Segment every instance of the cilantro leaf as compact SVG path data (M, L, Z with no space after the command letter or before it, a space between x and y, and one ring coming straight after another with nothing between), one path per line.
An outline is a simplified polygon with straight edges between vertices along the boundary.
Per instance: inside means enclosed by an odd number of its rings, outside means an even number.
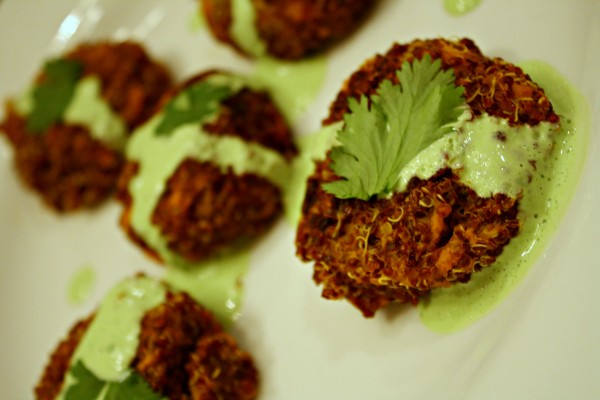
M159 394L155 393L146 381L137 373L133 371L121 382L109 382L101 380L97 377L79 360L70 368L69 373L75 382L66 389L64 400L73 400L94 399L98 398L101 393L105 392L103 400L162 400L163 398Z
M123 382L111 382L109 385L105 400L159 400L163 399L161 396L154 392L147 382L136 372L132 372Z
M204 119L214 114L218 109L222 101L231 95L232 91L228 86L218 85L204 81L193 85L185 89L165 106L164 115L156 130L157 135L169 134L178 127L184 124L196 121L200 122Z
M394 86L390 80L383 81L375 95L371 96L371 105L365 95L359 101L349 99L350 112L344 116L345 125L338 134L338 140L341 145L333 148L330 154L332 170L343 179L322 185L325 190L339 198L355 198L366 200L375 195L389 194L398 182L400 170L421 151L450 130L449 123L456 121L462 112L460 108L465 102L463 97L464 87L455 87L453 70L442 71L440 59L432 61L428 54L422 60L416 60L411 63L405 62L397 74L400 84Z
M63 399L68 400L96 399L106 384L86 368L82 361L79 361L70 368L70 374L76 382L68 388Z
M27 118L27 128L30 133L37 134L41 133L47 129L54 123L59 122L62 118L64 112L70 102L83 69L82 64L77 61L65 59L56 59L46 63L44 67L42 81L35 85L33 91L33 109Z

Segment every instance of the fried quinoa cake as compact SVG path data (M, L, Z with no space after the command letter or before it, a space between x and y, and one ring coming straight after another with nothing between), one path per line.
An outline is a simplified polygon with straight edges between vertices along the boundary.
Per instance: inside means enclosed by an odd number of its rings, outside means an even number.
M282 59L294 60L315 54L352 33L359 25L376 3L376 0L326 0L312 1L302 0L284 1L262 0L247 0L251 5L256 16L254 23L254 28L259 38L264 44L269 55ZM236 40L231 30L234 18L232 10L234 1L230 0L201 0L203 12L209 27L216 39L231 46L240 52L248 55L248 50L243 48Z
M235 339L225 332L209 311L194 301L185 292L177 293L168 291L164 302L146 312L142 320L137 351L130 367L146 381L154 392L173 400L191 399L196 400L231 399L249 400L257 397L258 387L258 373L250 354L240 349ZM38 400L54 400L60 393L75 352L95 316L93 315L83 320L77 322L53 352L40 380L35 388L35 395Z
M322 184L340 179L331 169L331 159L329 154L325 160L317 162L315 172L309 179L296 239L297 255L304 261L314 261L314 282L323 285L322 296L328 299L347 299L367 317L373 316L377 310L392 302L415 303L431 289L447 287L456 282L467 282L473 272L493 263L504 247L520 230L518 211L519 198L513 198L501 193L482 198L460 181L454 170L442 169L429 179L412 178L404 191L395 193L389 198L374 198L367 201L356 199L340 199L322 189ZM455 41L434 39L430 40L416 40L406 45L396 44L384 55L378 55L368 61L348 79L330 108L330 114L324 121L324 126L343 120L344 114L349 112L348 99L373 95L384 79L398 85L397 72L404 62L429 56L434 60L440 59L442 70L453 69L455 77L455 85L464 87L464 98L473 115L487 114L507 120L512 127L524 124L536 125L543 121L557 123L559 119L544 93L521 69L498 58L486 58L470 39Z
M57 212L66 212L98 206L113 193L123 164L123 157L120 151L93 137L88 126L60 121L53 123L42 132L29 132L26 118L18 112L14 101L7 101L5 109L5 118L0 124L0 130L9 140L15 152L14 165L24 183L39 194L47 205ZM80 80L91 76L99 78L102 97L122 120L128 133L151 115L164 92L171 87L171 77L162 65L151 59L140 45L132 42L110 43L110 42L82 44L60 58L81 63ZM36 83L44 82L47 78L43 70L37 77ZM48 103L47 108L55 107Z
M188 262L196 262L258 236L266 231L282 213L281 189L267 178L252 172L236 174L231 167L223 168L211 161L201 161L189 156L183 160L168 179L150 218L152 224L158 227L167 244L169 251L181 257ZM291 161L297 151L286 121L266 92L243 87L221 102L216 117L202 124L202 130L211 136L241 138L244 142L257 144L278 154L285 163ZM139 163L130 159L119 182L118 197L125 207L119 223L131 239L139 245L152 257L161 261L167 261L132 227L131 218L133 204L130 189L131 181L138 175ZM222 72L212 71L192 78L167 97L172 98L185 89L216 76L224 76Z

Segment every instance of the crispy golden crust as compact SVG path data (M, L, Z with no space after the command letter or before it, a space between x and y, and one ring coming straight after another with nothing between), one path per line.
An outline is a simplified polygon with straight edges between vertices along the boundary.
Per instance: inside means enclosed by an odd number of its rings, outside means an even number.
M198 261L237 244L241 241L250 240L265 232L282 212L280 189L267 179L253 174L236 175L230 171L222 171L210 162L201 163L192 159L185 159L169 179L151 217L154 224L159 227L171 250L190 261ZM297 151L287 124L266 93L244 89L225 100L216 120L203 126L206 132L213 134L238 136L249 142L255 142L281 153L286 159L291 160ZM121 225L128 235L152 257L160 261L160 258L131 227L130 220L132 202L128 189L129 182L138 171L135 162L129 162L119 182L118 197L125 206L121 218ZM185 83L179 90L210 75L202 74ZM176 95L177 90L169 95Z
M504 247L519 231L518 200L501 194L483 199L462 183L451 170L443 170L428 180L413 179L406 190L389 198L366 201L355 199L341 200L323 191L321 184L339 179L329 167L331 159L317 163L315 174L310 177L296 238L297 254L302 260L315 262L313 280L323 286L323 296L332 299L347 298L368 317L390 302L408 302L414 304L431 289L449 286L454 283L468 281L473 272L493 263ZM421 58L425 52L443 60L442 66L455 68L458 84L465 85L467 101L476 114L484 112L508 119L512 124L533 123L544 121L558 122L558 118L544 93L515 67L497 59L486 60L470 40L454 42L438 39L429 41L416 41L406 45L396 45L384 56L377 56L369 61L349 79L333 104L326 124L341 120L347 109L348 96L372 95L382 80L397 76L395 72L411 54ZM526 93L535 101L514 97ZM491 81L497 84L493 87L485 85Z
M130 131L145 121L154 113L157 104L167 90L171 88L172 81L169 73L163 65L152 60L139 44L131 42L109 43L82 44L64 57L77 60L83 63L84 68L83 75L93 75L100 78L102 85L102 95L116 112L123 118Z
M258 391L258 375L250 354L239 349L235 340L223 330L221 326L207 310L193 301L187 294L168 292L165 302L146 313L142 321L139 346L134 360L131 365L149 384L154 390L172 400L197 399L254 399ZM92 319L90 317L72 327L68 336L55 350L35 390L37 400L53 400L59 393L73 353ZM201 393L213 395L213 397L202 397ZM202 376L210 371L211 376ZM214 371L223 371L220 375ZM208 387L201 387L205 382Z
M284 59L297 59L311 55L324 49L333 43L344 38L353 32L376 4L376 0L322 0L316 1L296 0L292 1L252 0L256 15L256 25L258 34L266 44L268 53L276 57ZM232 46L239 51L243 53L229 33L232 21L230 0L202 0L202 9L211 30L217 39Z
M186 368L189 378L190 398L194 400L211 400L215 399L230 400L250 400L256 398L258 391L258 373L249 354L239 349L233 337L223 332L219 332L211 335L207 335L199 340L196 348L190 357Z
M405 45L396 44L384 55L378 55L366 61L360 69L351 75L330 108L330 114L324 123L329 124L343 119L343 114L348 112L348 97L358 98L362 95L372 96L383 80L390 80L397 84L398 80L396 72L404 62L422 58L426 53L433 59L441 59L442 69L446 70L452 68L456 77L455 83L465 88L465 98L476 116L484 113L506 119L513 125L524 124L536 125L541 121L558 122L559 118L554 112L551 104L543 90L536 84L519 68L498 58L486 58L471 39L450 41L443 39L417 40Z
M200 4L200 11L203 15L213 36L219 41L227 44L233 47L241 53L243 52L233 41L229 34L229 32L232 22L231 0L199 0Z
M174 399L184 398L189 395L187 372L185 366L199 339L215 332L222 332L222 327L206 309L196 303L185 293L168 293L166 302L146 313L142 321L142 326L139 338L140 340L136 356L132 363L132 367L143 376L155 391Z
M27 131L25 118L17 114L10 101L6 107L6 117L0 125L0 131L6 135L15 150L15 167L23 181L40 195L45 203L59 213L97 206L113 193L123 162L121 154L92 137L86 127L61 123L54 124L43 134L32 134ZM163 67L150 59L138 44L126 43L113 43L83 44L64 56L66 58L80 61L83 65L83 76L96 75L101 81L103 96L131 129L147 119L153 111L158 100L171 85L170 77ZM43 75L37 78L43 80Z
M216 135L230 135L237 136L249 142L254 142L278 152L283 155L286 159L290 160L298 153L287 123L280 112L266 92L252 90L245 88L223 102L223 107L216 121L212 123L208 123L203 127L206 131Z
M0 129L9 139L14 151L14 166L23 182L38 193L46 205L59 212L66 212L97 206L113 193L123 162L122 156L90 136L87 129L78 125L55 124L42 135L33 135L27 132L25 119L16 113L9 103L6 109L6 118L0 125Z
M347 298L361 310L365 316L373 316L376 310L393 301L417 304L418 298L433 288L446 287L455 282L468 280L472 272L492 263L512 237L518 233L520 226L517 216L517 200L499 194L491 198L480 198L470 189L459 182L457 177L448 170L426 181L413 180L405 192L395 194L391 199L364 201L356 199L340 200L322 190L320 184L336 179L326 164L320 163L316 173L310 178L301 221L296 236L297 254L305 261L315 260L313 279L324 286L323 296L332 299Z
M79 321L73 326L64 340L62 340L52 354L40 380L35 388L35 395L37 400L52 400L59 394L66 374L69 368L70 360L77 346L92 320L92 315L86 319Z
M236 244L239 240L256 237L263 233L281 213L282 207L280 190L266 179L253 174L236 175L230 170L225 173L210 163L200 163L194 160L188 159L179 166L167 183L167 187L160 199L152 217L152 222L160 227L170 249L191 261L200 260L220 250Z
M364 317L372 317L378 309L383 308L389 304L395 302L417 304L419 297L424 293L420 291L403 287L390 287L380 286L375 289L371 283L361 284L358 283L346 273L329 267L326 263L315 264L313 278L316 283L323 285L322 297L331 300L337 300L346 299L363 313Z

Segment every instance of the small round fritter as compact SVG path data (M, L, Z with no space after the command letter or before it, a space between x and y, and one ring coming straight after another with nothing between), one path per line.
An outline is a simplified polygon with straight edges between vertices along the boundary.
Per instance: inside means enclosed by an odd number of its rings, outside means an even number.
M313 278L317 284L323 284L323 297L331 299L347 298L369 318L379 309L392 302L417 303L419 298L430 290L469 280L472 273L493 263L504 247L519 231L518 207L519 199L500 194L486 198L480 197L449 169L442 170L427 180L411 179L406 190L386 198L365 201L357 199L339 199L323 190L322 184L340 179L330 168L331 158L316 163L316 171L309 179L296 239L297 253L302 260L315 262ZM406 45L395 44L385 55L378 55L368 61L350 77L332 105L325 125L340 121L349 110L347 104L350 97L358 98L362 95L373 95L383 79L398 84L396 72L404 62L430 55L432 59L441 59L442 69L454 69L456 84L465 87L465 98L474 115L485 113L506 119L513 125L526 124L536 125L542 121L559 122L545 93L517 67L498 59L485 58L471 40L464 39L457 42L437 39L425 41L418 40Z
M228 335L210 313L184 293L168 292L164 303L148 311L143 317L137 353L130 367L141 375L155 392L172 400L195 399L199 400L230 399L250 400L256 397L258 390L258 374L250 354L240 349L235 339ZM94 316L92 316L75 325L53 353L35 390L37 400L53 400L60 392L74 352Z
M9 140L15 152L15 167L24 182L39 194L47 205L60 213L98 206L113 193L123 164L123 157L119 151L92 137L87 126L62 122L54 123L45 132L33 133L28 131L26 118L18 113L13 102L6 103L5 120L0 125L0 130ZM130 42L114 43L104 43L83 44L63 56L64 59L78 61L82 67L80 79L91 75L99 78L103 97L114 111L121 117L129 131L143 122L153 113L158 101L171 86L171 77L162 65L150 59L143 48L138 44ZM45 76L42 72L35 82L44 82Z
M168 180L151 217L152 223L159 228L171 251L190 262L199 261L239 243L256 237L265 232L281 214L283 209L280 188L267 178L251 173L236 175L230 168L225 171L211 162L201 162L191 157L182 161ZM203 130L211 135L222 136L237 136L248 142L254 142L279 153L290 162L297 152L287 123L266 92L244 88L222 101L216 120L203 124ZM121 225L131 238L155 259L161 259L157 252L149 246L130 224L132 200L128 187L130 182L137 174L139 167L135 161L129 161L120 180L118 195L125 207L121 219ZM181 90L208 77L217 72L211 72L194 78L181 86ZM170 97L177 95L177 89Z
M258 35L265 45L267 53L278 58L293 60L312 55L324 49L333 43L346 37L356 29L376 3L376 0L321 0L317 1L303 0L282 1L264 0L248 0L252 3L256 17L254 26ZM242 53L246 53L240 46L230 32L233 21L231 0L201 0L203 13L214 36L220 41L230 45Z

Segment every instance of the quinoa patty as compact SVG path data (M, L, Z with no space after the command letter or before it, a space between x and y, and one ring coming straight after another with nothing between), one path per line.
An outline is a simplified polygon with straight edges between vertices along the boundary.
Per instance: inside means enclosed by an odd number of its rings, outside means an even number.
M449 286L456 282L467 282L473 272L493 263L509 240L519 233L518 205L519 199L500 194L487 198L480 197L468 187L449 169L442 170L428 180L413 178L405 191L393 194L389 199L360 200L356 199L339 199L323 190L321 184L339 179L330 168L330 157L317 163L315 172L309 179L296 239L297 254L303 261L315 261L313 278L317 284L323 284L323 297L331 299L346 298L362 311L364 316L371 317L379 309L392 302L408 302L414 304L431 289ZM378 55L368 61L346 81L343 88L331 106L325 125L340 121L348 110L348 98L373 95L382 81L388 79L397 84L396 72L404 62L430 55L432 59L440 59L444 70L452 68L456 78L455 83L465 88L465 100L475 116L485 113L505 119L512 125L528 124L535 125L543 121L558 122L558 118L542 89L517 67L497 58L491 59L484 56L471 40L465 39L455 42L435 38L431 40L417 40L406 45L395 44L385 55Z
M148 311L143 318L137 353L131 367L143 377L156 392L173 400L185 399L210 400L217 398L248 400L256 397L258 388L258 374L250 354L240 349L233 337L226 333L210 312L192 300L187 294L168 292L164 303ZM75 325L53 353L35 389L36 399L41 400L50 400L55 398L60 392L71 358L93 317L93 315Z
M265 44L270 55L283 59L299 59L313 54L322 50L333 43L342 39L354 31L377 2L373 0L322 0L316 1L298 0L290 1L250 0L256 14L255 26L259 36ZM203 12L213 35L221 42L229 44L240 52L244 53L230 33L232 22L232 0L201 0Z
M88 127L61 122L56 123L40 134L33 134L27 130L26 119L17 112L13 103L9 101L6 105L4 121L0 125L0 131L6 135L15 151L15 167L25 184L38 193L46 204L60 213L97 206L113 193L123 164L123 157L119 152L91 136ZM92 75L99 78L103 97L114 111L123 119L128 130L135 128L150 116L160 98L171 85L170 76L163 66L151 60L140 45L131 42L115 43L82 44L62 57L66 59L79 61L83 68L81 78ZM41 73L37 81L43 81L44 77Z
M184 159L168 180L151 217L151 222L159 228L170 250L191 262L198 261L245 240L251 239L265 232L282 212L281 192L279 187L266 178L249 172L239 176L229 169L224 171L212 162L201 162L191 158ZM223 101L216 120L204 124L203 129L209 134L219 136L237 136L248 142L253 142L276 151L289 162L297 152L291 134L284 119L271 100L267 93L244 88ZM153 257L160 260L159 256L130 225L132 200L128 187L132 178L136 176L139 166L135 161L129 161L119 183L119 197L125 207L121 219L121 225L131 238ZM180 90L213 74L209 73L198 76L181 86Z

